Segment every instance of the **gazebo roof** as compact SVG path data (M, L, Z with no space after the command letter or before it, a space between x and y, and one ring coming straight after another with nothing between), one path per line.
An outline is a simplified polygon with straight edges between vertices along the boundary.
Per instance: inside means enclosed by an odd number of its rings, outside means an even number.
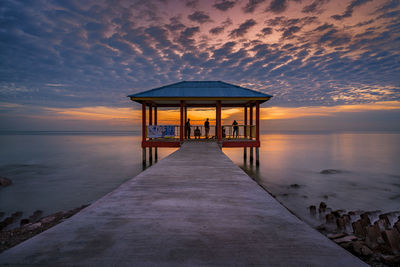
M256 101L264 102L269 100L273 96L263 93L220 81L184 81L164 86L128 96L131 100L141 103L144 101L153 103L160 106L175 106L180 104L180 101L184 100L187 105L200 106L214 105L216 100L221 100L222 104L227 106L244 105Z

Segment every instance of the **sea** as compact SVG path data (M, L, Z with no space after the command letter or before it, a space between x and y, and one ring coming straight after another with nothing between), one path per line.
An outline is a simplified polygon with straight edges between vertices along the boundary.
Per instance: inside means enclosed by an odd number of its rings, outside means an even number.
M323 201L333 210L340 209L350 211L379 211L383 212L400 211L400 132L322 133L315 132L305 133L284 132L282 133L265 133L261 135L260 162L258 166L250 161L249 149L247 149L247 159L244 159L244 148L224 148L223 152L236 164L295 215L311 224L317 224L310 217L308 208L312 205L318 206ZM29 217L35 210L42 210L46 215L60 211L64 211L92 203L143 171L140 132L0 132L0 176L10 178L14 184L0 189L0 212L5 212L2 219L18 211L23 212L23 217ZM158 148L158 161L174 152L177 148ZM327 175L323 170L330 170Z

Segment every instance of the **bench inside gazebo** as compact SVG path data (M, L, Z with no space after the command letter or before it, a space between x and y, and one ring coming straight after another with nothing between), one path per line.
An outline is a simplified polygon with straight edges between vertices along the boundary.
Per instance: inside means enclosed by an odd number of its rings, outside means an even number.
M188 118L187 113L187 108L215 108L215 123L210 122L210 129L208 138L205 137L205 130L203 125L191 125L191 140L213 140L218 141L222 147L260 147L260 105L268 100L273 96L253 90L220 81L184 81L127 96L132 100L142 104L142 148L151 147L180 147L184 141L189 141L185 127ZM234 128L233 124L225 125L222 124L221 113L221 108L243 108L244 115L243 124L238 124L236 128L239 132L233 136ZM157 109L162 107L171 108L179 108L180 112L180 117L179 124L175 125L159 125L157 121ZM201 135L194 139L194 133L197 128Z

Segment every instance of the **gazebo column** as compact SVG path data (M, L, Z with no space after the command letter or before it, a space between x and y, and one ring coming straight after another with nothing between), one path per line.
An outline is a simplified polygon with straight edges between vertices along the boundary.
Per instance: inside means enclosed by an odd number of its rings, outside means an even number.
M181 101L180 104L180 140L182 143L183 139L184 123L184 101Z
M152 125L153 125L153 114L152 103L150 103L149 106L149 126ZM149 153L149 162L150 166L151 166L153 162L152 147L148 147ZM149 138L150 140L152 139L150 138Z
M154 109L154 125L157 125L157 107L155 104ZM154 148L154 152L155 162L159 161L158 160L158 148L156 147Z
M247 106L244 106L244 138L247 138ZM243 156L245 162L247 159L247 147L243 147L244 151Z
M249 121L250 127L248 128L250 128L249 132L250 130L249 136L252 141L253 135L252 137L253 133L252 129L253 123L253 108L252 104L250 104L249 109ZM253 147L250 147L250 163L253 163Z
M186 125L187 119L187 107L185 104L184 109L184 125ZM184 130L184 135L185 139L188 139L186 127Z
M144 168L146 165L146 149L145 145L146 139L146 102L142 102L142 163Z
M217 137L218 141L221 141L222 137L222 133L221 120L221 101L219 100L217 101L216 114L216 121L217 133Z
M257 144L256 151L256 165L259 165L259 155L260 137L260 104L258 100L256 103L256 140Z

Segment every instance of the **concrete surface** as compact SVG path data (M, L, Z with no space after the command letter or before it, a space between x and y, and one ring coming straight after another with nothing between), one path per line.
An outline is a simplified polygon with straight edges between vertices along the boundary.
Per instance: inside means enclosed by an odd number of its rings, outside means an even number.
M179 150L127 182L68 220L1 254L0 264L54 266L60 265L109 266L235 266L251 265L276 266L366 266L363 262L335 244L291 214L251 179L224 154L215 143L186 143Z

